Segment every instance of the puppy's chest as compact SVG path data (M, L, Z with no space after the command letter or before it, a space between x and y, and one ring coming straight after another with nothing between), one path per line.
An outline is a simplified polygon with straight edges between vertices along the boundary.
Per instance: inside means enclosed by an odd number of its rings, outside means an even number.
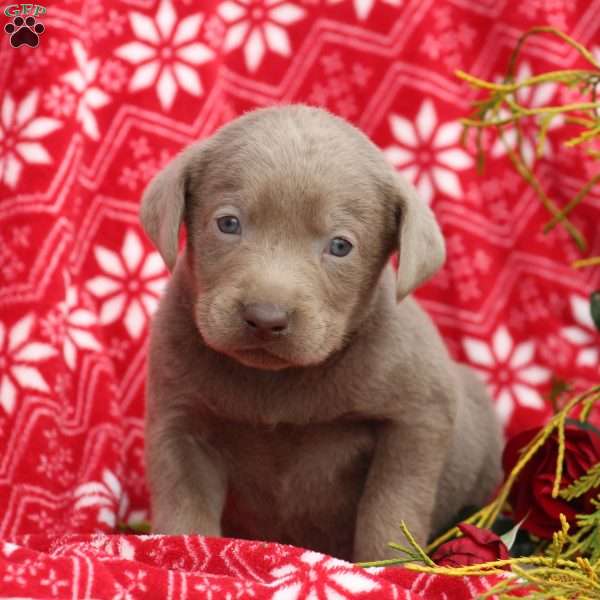
M266 518L273 527L275 520L283 528L285 521L307 516L319 521L331 514L351 510L362 490L375 444L376 425L371 422L342 421L304 426L280 425L273 428L257 427L235 423L220 423L212 442L227 464L229 475L229 486L235 507L240 513L239 517L253 520L257 525Z

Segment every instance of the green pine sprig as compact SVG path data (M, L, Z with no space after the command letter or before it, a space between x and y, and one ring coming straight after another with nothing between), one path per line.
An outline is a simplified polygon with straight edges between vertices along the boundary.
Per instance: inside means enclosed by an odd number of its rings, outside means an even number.
M600 463L596 463L588 472L568 486L560 491L560 496L568 501L579 497L593 489L600 486Z

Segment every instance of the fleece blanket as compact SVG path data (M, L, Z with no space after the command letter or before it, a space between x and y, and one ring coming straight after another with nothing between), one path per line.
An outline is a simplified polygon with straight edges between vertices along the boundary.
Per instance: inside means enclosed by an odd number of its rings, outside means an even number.
M508 162L503 146L489 136L485 141L491 156L485 176L477 176L472 148L461 147L458 118L467 114L473 94L452 75L457 67L489 79L500 78L518 35L531 26L552 23L600 55L600 0L207 0L200 2L166 0L62 1L41 5L3 4L0 52L0 572L0 596L39 597L152 598L468 598L489 587L490 580L417 575L404 569L366 570L304 549L241 540L119 535L121 528L150 518L143 462L143 402L148 323L167 279L166 267L141 231L137 216L140 195L149 178L186 144L209 135L222 124L253 107L298 101L325 107L362 128L413 183L438 216L447 241L449 258L444 268L417 296L443 332L452 355L476 368L487 383L508 434L544 422L551 410L546 399L554 376L583 386L597 380L600 370L599 340L586 308L586 298L600 283L597 271L573 271L567 264L579 255L562 229L541 235L547 215ZM524 146L546 188L563 204L592 172L580 154L561 149L566 131L558 122L548 136L546 159L535 161L531 132L526 128ZM534 39L525 49L518 75L579 65L576 53L553 38ZM596 253L600 253L600 198L596 188L574 219ZM552 84L522 98L533 106L563 98Z

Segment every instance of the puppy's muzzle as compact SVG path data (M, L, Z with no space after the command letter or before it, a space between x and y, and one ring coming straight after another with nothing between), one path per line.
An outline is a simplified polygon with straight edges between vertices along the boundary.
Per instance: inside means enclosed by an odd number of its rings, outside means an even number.
M252 333L261 339L269 339L286 334L289 330L289 310L282 306L268 303L252 303L242 306L242 317L248 328Z

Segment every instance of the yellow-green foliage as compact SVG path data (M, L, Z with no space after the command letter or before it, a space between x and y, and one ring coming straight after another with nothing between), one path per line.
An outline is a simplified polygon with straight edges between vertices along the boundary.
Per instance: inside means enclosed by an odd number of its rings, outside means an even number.
M496 131L518 173L532 186L540 200L552 217L544 227L544 232L548 232L560 223L583 252L588 248L587 240L569 219L569 215L583 200L592 188L600 182L600 172L591 177L568 203L561 209L548 195L533 171L526 163L521 153L522 123L525 118L535 118L538 125L536 147L538 159L543 154L547 134L553 120L560 116L580 130L575 136L565 142L567 149L580 145L591 160L600 160L600 151L591 143L600 136L600 105L597 94L597 87L600 83L600 64L590 51L562 32L552 27L534 27L521 37L511 57L505 80L501 83L486 81L458 70L456 75L476 89L483 91L487 95L475 102L472 115L462 120L466 134L475 128L479 170L483 169L485 154L482 144L482 130L491 129ZM592 68L586 69L559 70L536 75L520 81L514 79L517 62L523 45L530 36L543 34L557 36L577 51ZM552 82L565 87L578 89L582 99L576 103L534 107L523 106L518 102L517 91L526 88L534 88ZM515 151L506 141L503 131L507 126L516 128L519 143ZM578 267L600 265L600 257L592 257L576 261L573 266Z

